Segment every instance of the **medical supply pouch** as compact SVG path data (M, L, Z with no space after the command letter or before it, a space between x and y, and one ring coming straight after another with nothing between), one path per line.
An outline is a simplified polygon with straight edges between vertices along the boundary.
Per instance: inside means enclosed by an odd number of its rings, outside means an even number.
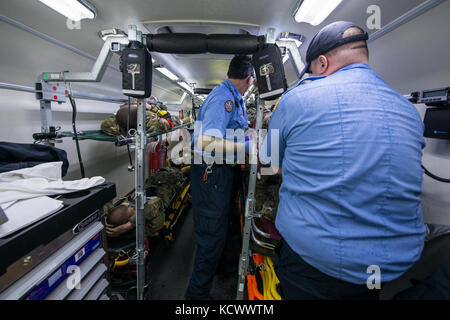
M274 44L266 44L263 49L260 50L255 53L252 58L252 63L256 73L260 98L264 100L274 100L283 94L287 89L287 83L285 75L281 52L278 46Z

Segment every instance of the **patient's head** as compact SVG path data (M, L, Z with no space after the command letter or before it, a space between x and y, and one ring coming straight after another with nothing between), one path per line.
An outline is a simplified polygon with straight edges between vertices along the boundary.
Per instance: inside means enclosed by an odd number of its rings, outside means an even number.
M124 204L123 204L116 207L111 210L107 217L107 223L112 225L115 227L125 224L132 215L133 214L133 210L126 205Z
M123 104L119 109L116 114L116 120L118 124L121 128L125 130L127 129L128 115L129 107L128 109L128 104ZM137 105L135 104L131 104L130 108L129 125L129 129L136 129L137 123Z
M128 122L129 122L129 129L136 129L137 125L137 105L136 103L132 103L130 104L130 108L128 107L128 103L124 103L126 104L121 105L119 109L116 113L116 120L119 126L124 130L126 130ZM146 104L146 111L150 111L155 113L160 109L154 105ZM129 116L129 121L128 118L128 114Z

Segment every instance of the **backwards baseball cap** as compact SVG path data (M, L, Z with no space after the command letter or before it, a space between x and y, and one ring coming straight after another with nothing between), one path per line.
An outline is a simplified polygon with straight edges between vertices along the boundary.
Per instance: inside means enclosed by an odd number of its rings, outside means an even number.
M367 33L359 34L344 38L343 35L349 28L355 27L361 29L360 27L351 22L343 21L339 21L328 25L321 29L312 40L309 45L306 56L306 66L300 76L300 80L306 72L311 73L310 68L311 62L318 58L320 56L340 46L353 42L362 41L366 41L369 37Z

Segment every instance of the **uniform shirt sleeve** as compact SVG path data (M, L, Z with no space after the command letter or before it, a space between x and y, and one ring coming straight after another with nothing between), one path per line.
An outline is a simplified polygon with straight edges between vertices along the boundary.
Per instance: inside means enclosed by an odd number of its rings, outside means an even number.
M136 214L134 214L134 215L130 217L128 221L132 224L133 227L136 227Z
M268 132L260 150L260 154L259 154L261 162L264 164L270 165L274 167L282 167L282 163L284 156L286 145L285 135L287 122L285 101L282 99L278 105L277 109L273 113L270 121L269 126Z
M232 117L232 110L229 112L227 111L226 106L227 101L232 101L233 108L236 108L234 100L229 99L228 95L216 95L212 97L208 104L204 106L206 108L202 122L202 129L201 134L203 135L225 139L226 135L226 129Z

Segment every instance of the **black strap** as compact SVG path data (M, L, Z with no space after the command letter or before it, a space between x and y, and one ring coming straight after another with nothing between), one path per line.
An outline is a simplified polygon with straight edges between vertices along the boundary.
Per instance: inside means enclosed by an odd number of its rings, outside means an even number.
M235 105L237 106L241 106L240 105L237 100L236 96L235 96L233 91L231 90L233 89L228 88L231 93L233 96Z

